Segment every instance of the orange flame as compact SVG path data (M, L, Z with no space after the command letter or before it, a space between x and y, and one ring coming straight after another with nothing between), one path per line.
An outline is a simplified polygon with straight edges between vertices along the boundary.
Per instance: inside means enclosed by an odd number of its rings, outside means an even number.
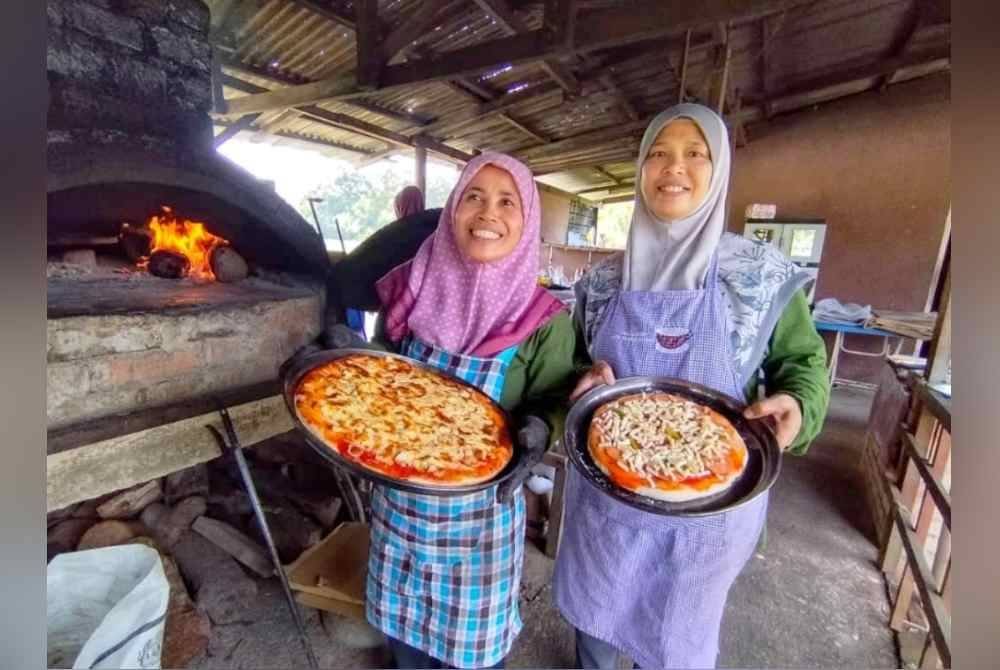
M162 250L174 252L186 256L190 262L188 276L204 279L215 280L209 261L212 250L217 246L228 244L226 240L208 232L203 223L179 218L173 214L171 208L163 205L163 214L159 216L153 215L147 224L153 235L151 253ZM143 267L148 263L142 262Z

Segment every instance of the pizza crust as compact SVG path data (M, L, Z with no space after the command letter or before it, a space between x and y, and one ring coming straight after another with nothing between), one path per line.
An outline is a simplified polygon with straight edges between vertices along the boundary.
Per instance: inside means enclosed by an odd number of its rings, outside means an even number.
M708 407L697 405L710 420L725 431L727 445L730 450L739 454L740 467L725 475L712 475L720 480L697 488L673 481L660 480L666 485L662 487L648 486L648 480L640 474L627 471L636 479L642 477L643 483L624 481L609 469L605 461L611 458L606 452L604 433L598 426L598 419L605 413L641 398L651 399L659 403L680 403L698 404L683 397L663 392L645 394L633 394L619 398L598 408L594 414L588 434L588 450L594 462L604 475L615 485L653 499L669 502L688 502L720 494L732 487L746 469L748 458L747 448L735 427L722 415Z

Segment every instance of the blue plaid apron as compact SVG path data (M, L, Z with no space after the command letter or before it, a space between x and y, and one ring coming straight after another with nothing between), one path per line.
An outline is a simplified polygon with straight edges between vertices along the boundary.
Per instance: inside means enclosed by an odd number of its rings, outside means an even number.
M506 505L496 503L496 486L474 494L451 497L428 496L377 485L373 488L371 510L371 542L366 593L366 615L371 624L386 634L457 668L489 667L499 662L508 652L522 625L517 604L524 548L525 500L520 488ZM491 358L452 354L412 338L404 344L403 354L460 377L499 402L507 369L518 348L512 347Z
M558 608L574 627L617 648L644 668L711 668L715 665L722 614L730 586L753 553L766 516L766 495L731 513L688 519L659 516L629 507L598 491L573 469L567 483L563 537L555 568L554 589ZM704 289L659 292L621 291L609 302L607 318L596 333L593 345L594 358L610 361L618 377L656 375L676 377L699 383L744 400L743 384L735 368L728 335L731 329L724 295L718 284L717 258L712 260Z

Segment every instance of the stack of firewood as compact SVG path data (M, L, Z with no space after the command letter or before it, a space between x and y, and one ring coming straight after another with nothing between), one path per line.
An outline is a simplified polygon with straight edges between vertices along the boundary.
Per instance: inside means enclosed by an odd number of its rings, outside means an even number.
M274 569L234 463L225 457L59 510L48 514L48 560L61 553L129 543L144 543L160 552L171 591L164 637L162 667L184 667L207 648L213 626L242 621L258 591L257 580L274 578ZM245 450L279 557L286 566L319 541L341 521L341 502L332 473L294 433L287 433Z

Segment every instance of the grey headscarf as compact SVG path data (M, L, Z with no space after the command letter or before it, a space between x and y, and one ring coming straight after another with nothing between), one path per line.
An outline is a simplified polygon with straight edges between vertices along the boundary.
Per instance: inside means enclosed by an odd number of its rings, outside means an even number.
M724 231L726 214L726 201L730 172L730 146L725 122L714 112L703 105L684 103L672 107L657 115L648 126L642 139L638 158L635 203L624 259L622 286L624 290L658 291L695 289L703 286L709 264ZM705 200L687 218L671 221L658 219L646 206L641 183L643 163L658 134L670 122L681 117L690 119L697 124L709 144L712 162L712 172Z

